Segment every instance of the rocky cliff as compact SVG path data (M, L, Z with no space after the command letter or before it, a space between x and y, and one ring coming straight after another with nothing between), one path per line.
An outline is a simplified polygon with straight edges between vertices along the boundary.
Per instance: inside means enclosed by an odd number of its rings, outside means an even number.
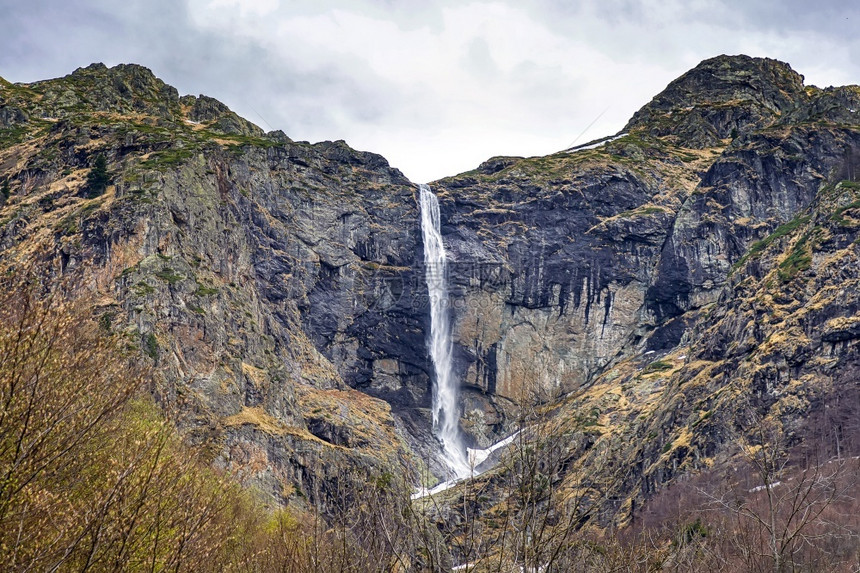
M486 445L509 432L522 412L538 409L552 419L586 421L563 435L570 440L569 465L603 471L588 454L601 442L612 444L625 475L609 472L614 514L624 522L643 499L685 472L708 467L727 453L730 431L738 431L740 396L801 440L807 416L839 397L852 408L857 394L858 239L860 136L860 88L809 88L788 65L773 60L723 56L702 62L643 107L617 136L544 157L495 157L473 170L432 184L441 202L442 232L451 256L456 368L464 386L463 426L473 444ZM429 419L431 372L425 345L428 316L416 187L378 155L355 151L342 142L296 143L280 132L265 133L210 97L181 96L142 67L93 65L58 80L0 86L0 179L4 202L0 216L0 264L12 273L35 263L46 280L97 293L102 324L124 334L158 369L152 390L193 442L207 448L215 465L232 468L282 501L316 492L352 469L426 464L438 474ZM99 155L106 159L112 184L101 194L86 182Z
M584 474L619 521L627 521L644 500L680 475L707 470L737 453L733 441L751 431L750 415L777 423L791 445L830 432L834 453L842 436L857 447L858 427L852 421L858 413L857 334L858 204L859 88L804 88L802 77L782 62L741 56L711 58L678 79L641 109L618 136L542 158L493 158L474 171L439 181L452 249L462 261L478 261L458 276L463 304L458 315L463 378L475 387L521 403L549 404L545 436L569 443L559 479L571 492L581 488ZM828 428L819 425L827 407Z
M102 324L119 330L155 364L160 378L152 387L163 406L174 413L191 440L210 449L215 464L227 466L285 500L297 492L309 494L333 475L355 466L382 467L407 454L409 436L391 409L429 407L429 368L424 351L424 314L412 290L411 266L420 248L415 187L378 155L353 151L344 142L296 143L279 132L266 134L209 97L182 96L140 66L92 66L60 79L23 86L2 83L2 182L6 191L0 233L3 266L13 272L35 261L47 281L64 280L99 295ZM106 158L113 184L96 197L87 186L86 176L98 155Z

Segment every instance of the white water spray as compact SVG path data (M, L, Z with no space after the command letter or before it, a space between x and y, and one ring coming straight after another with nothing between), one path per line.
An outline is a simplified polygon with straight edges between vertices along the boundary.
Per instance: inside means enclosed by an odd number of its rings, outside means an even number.
M434 432L441 442L446 462L456 478L468 477L471 472L459 426L458 384L453 374L452 363L452 344L447 281L447 263L446 254L440 231L440 214L438 200L427 185L420 184L421 225L424 245L425 279L427 284L431 310L431 330L428 345L435 372L435 380L432 393L432 412Z

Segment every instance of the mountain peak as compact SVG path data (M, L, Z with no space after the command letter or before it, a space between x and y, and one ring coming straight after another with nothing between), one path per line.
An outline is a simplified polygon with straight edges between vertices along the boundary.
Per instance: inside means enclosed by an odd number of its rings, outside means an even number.
M107 113L130 117L148 116L148 120L164 127L181 124L185 121L204 124L217 132L241 136L261 137L265 134L259 127L239 116L218 100L202 95L198 97L188 95L180 98L177 89L161 80L147 67L136 64L120 64L109 68L104 63L93 63L62 77L21 85L19 89L7 92L6 97L0 96L0 104L5 106L0 118L0 126L25 123L28 117L65 118ZM279 134L278 139L290 141L285 135Z
M146 86L151 87L160 87L166 85L163 81L156 77L152 70L144 66L132 63L128 64L121 63L109 68L104 64L100 62L96 62L84 67L78 68L64 78L74 78L80 80L103 79L126 81L135 83L142 87Z
M160 79L148 68L135 64L122 64L109 68L102 63L93 63L88 66L79 68L67 76L33 83L28 86L41 96L33 105L42 115L52 117L64 117L79 111L87 111L121 113L142 113L164 119L171 119L179 114L179 95L177 90Z
M624 131L642 129L656 136L673 136L682 146L700 148L718 145L721 140L767 125L805 99L803 77L784 62L767 58L755 58L744 55L731 56L721 55L704 61L672 82L633 116Z

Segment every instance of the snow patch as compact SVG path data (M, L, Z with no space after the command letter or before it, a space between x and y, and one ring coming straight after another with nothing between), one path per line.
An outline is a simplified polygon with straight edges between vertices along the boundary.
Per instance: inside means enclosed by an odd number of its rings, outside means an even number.
M461 476L442 482L431 488L423 486L419 487L411 496L412 501L418 499L444 491L472 477L476 477L485 472L489 467L481 471L476 471L476 468L489 458L492 453L512 443L521 431L518 431L485 449L477 449L467 448L467 453L471 470L469 476Z
M754 493L766 489L771 489L777 486L781 485L782 481L777 481L769 485L763 485L755 487L749 490L750 493Z
M467 448L467 454L471 467L475 468L487 460L492 453L510 444L521 433L518 431L510 436L485 449L477 449Z
M617 135L604 138L588 143L578 146L574 146L563 151L567 152L573 152L592 149L598 148L628 135L626 132Z

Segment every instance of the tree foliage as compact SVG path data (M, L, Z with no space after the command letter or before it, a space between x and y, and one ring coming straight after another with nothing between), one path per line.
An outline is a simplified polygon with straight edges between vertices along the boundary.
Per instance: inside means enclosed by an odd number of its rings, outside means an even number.
M68 303L17 281L5 281L0 308L0 544L0 558L4 571L139 571L244 570L262 556L238 548L244 537L264 534L271 517L243 493L231 479L212 471L179 441L172 424L163 418L148 395L140 390L149 373L123 350L121 337L107 335L84 302Z
M95 158L92 168L87 176L84 188L85 192L88 197L96 197L104 193L111 182L111 177L108 171L107 165L107 161L104 155L100 154Z

